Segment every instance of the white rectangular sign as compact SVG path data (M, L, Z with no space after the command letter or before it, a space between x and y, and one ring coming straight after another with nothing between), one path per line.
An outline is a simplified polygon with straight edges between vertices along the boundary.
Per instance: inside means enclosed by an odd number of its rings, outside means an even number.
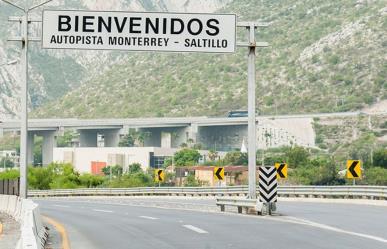
M58 11L44 10L43 16L42 47L52 49L79 49L102 50L160 51L185 52L199 52L230 53L235 52L236 42L236 16L232 14L202 14L139 12L112 12L90 11L70 11L62 10Z

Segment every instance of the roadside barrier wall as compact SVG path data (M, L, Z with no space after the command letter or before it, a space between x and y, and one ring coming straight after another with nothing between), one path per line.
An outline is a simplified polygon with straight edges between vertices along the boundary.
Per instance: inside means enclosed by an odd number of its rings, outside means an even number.
M19 240L15 249L43 249L48 235L46 228L43 225L40 213L39 206L31 200L27 199L22 199L17 196L11 195L0 195L0 212L5 213L13 217L16 221L20 223L21 232L21 236Z

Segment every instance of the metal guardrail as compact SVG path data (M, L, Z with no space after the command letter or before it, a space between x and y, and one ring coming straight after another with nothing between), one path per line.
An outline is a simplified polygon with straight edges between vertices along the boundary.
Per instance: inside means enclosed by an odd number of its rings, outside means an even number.
M227 187L152 187L130 188L105 188L83 189L41 190L29 190L29 197L53 197L76 196L144 196L148 195L171 196L246 196L248 192L248 186L229 186ZM378 199L387 200L387 186L362 186L280 186L278 189L278 195L281 197L310 197L333 198L355 198Z
M238 209L238 213L242 213L242 209L243 207L248 208L248 207L257 209L257 199L250 199L240 198L224 197L216 198L216 205L219 206L220 206L222 212L224 212L226 206L236 206Z

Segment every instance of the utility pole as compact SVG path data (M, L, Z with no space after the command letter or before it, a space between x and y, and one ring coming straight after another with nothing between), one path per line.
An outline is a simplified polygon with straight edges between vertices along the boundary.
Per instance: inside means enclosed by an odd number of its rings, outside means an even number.
M4 2L20 10L24 13L23 17L19 18L9 18L10 21L18 21L21 25L21 37L14 38L8 40L13 41L20 41L22 44L21 60L22 68L21 100L21 112L20 116L21 122L20 131L21 129L20 142L20 198L27 198L28 181L27 180L28 173L27 146L28 124L28 55L29 41L37 41L38 39L29 39L28 27L30 22L29 17L29 12L39 7L52 1L53 0L49 0L28 8L28 0L25 0L25 5L26 6L22 7L13 3L8 0L1 0Z
M263 42L257 42L255 36L255 30L259 27L267 27L267 24L260 24L252 22L238 22L237 26L246 28L248 32L248 42L238 42L237 45L241 47L248 47L248 175L248 198L252 199L256 199L257 194L256 193L256 105L256 92L255 94L256 86L256 70L255 66L256 56L256 47L267 47L269 43Z

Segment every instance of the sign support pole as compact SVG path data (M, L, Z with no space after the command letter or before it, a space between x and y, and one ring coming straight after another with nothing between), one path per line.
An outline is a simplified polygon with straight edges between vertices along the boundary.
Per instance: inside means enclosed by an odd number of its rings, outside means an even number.
M249 199L256 199L256 105L256 99L255 101L256 93L256 79L255 64L256 58L255 35L255 26L251 25L248 29L249 33L249 40L248 65L248 170L249 174L248 178L249 186Z
M256 47L266 47L269 45L265 42L256 42L255 34L255 30L259 27L267 27L267 24L259 24L252 22L239 22L237 26L240 27L245 27L248 31L248 43L238 42L238 46L244 47L248 47L248 199L257 199L256 186L256 91L256 69L255 65L256 59Z
M24 16L20 19L22 30L20 39L11 39L22 42L21 60L22 68L21 100L21 111L20 115L21 120L20 135L20 189L19 191L20 197L26 199L28 196L28 170L27 147L28 125L28 47L30 39L28 34L29 16L30 11L52 1L53 0L48 0L44 2L29 8L27 7L28 1L25 1L25 8L21 7L7 0L1 0L4 2L24 12Z
M22 59L21 57L23 71L22 76L21 99L21 122L20 145L20 179L21 177L20 186L20 198L27 198L28 181L27 176L28 176L27 169L28 165L27 152L27 147L28 125L28 41L28 11L25 11L24 16L22 22L22 54Z

